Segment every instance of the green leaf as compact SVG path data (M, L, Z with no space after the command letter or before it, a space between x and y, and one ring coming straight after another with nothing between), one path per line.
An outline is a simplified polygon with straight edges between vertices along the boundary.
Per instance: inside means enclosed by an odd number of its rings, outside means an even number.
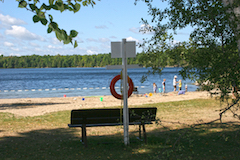
M52 5L52 7L54 10L58 10L58 6L56 5Z
M71 8L66 4L64 4L64 8L65 10Z
M47 10L51 10L51 6L47 6L44 2L41 7L43 9Z
M64 7L63 2L57 2L55 3L59 11L60 10L62 13L64 11Z
M33 18L33 22L36 23L40 21L40 19L38 15L34 15Z
M47 32L48 33L50 33L54 30L52 28L48 27Z
M48 22L46 18L42 19L41 18L41 23L44 25L46 25Z
M83 6L87 6L87 2L85 1L81 4L83 4Z
M29 4L29 5L33 12L37 7L33 4Z
M52 15L49 14L50 23L51 21L52 23L53 18Z
M20 0L18 7L21 8L26 8L27 4L27 2L23 0L21 2Z
M70 37L74 38L75 37L78 35L78 32L74 30L71 30L70 33Z
M56 31L55 30L55 34L58 40L62 41L64 38L62 34L60 33L62 32Z
M74 9L70 7L67 9L70 11L74 11Z
M68 38L67 32L65 30L61 30L61 33L66 41L67 37Z
M69 37L68 37L64 39L63 42L65 44L69 44L71 41Z
M58 24L54 22L51 22L50 25L51 25L53 29L57 30L58 28Z
M49 4L52 5L53 5L54 1L55 0L49 0Z
M35 9L35 13L38 14L41 10L36 7Z
M78 45L76 39L74 43L74 47L75 49Z
M80 9L81 5L78 3L77 2L74 6L74 13L78 12Z
M40 18L43 19L45 18L45 12L41 12L41 11L37 13Z

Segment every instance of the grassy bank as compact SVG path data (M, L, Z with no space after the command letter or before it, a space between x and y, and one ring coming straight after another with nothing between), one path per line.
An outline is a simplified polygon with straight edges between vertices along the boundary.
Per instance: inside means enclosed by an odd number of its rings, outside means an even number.
M87 129L89 148L84 148L80 141L80 129L71 129L67 127L70 119L70 111L57 112L41 116L31 117L15 117L14 115L6 113L0 113L0 159L51 159L72 159L91 160L100 159L104 160L109 159L135 159L139 160L154 159L210 159L240 159L239 148L240 150L239 123L234 121L229 114L224 115L222 125L218 121L212 124L205 124L192 127L193 124L205 123L218 118L218 110L221 108L218 101L212 99L208 100L195 100L176 102L172 102L144 105L158 108L157 116L159 120L158 124L148 125L146 127L148 139L147 145L138 140L138 126L130 126L130 146L125 146L123 142L123 127L96 127Z

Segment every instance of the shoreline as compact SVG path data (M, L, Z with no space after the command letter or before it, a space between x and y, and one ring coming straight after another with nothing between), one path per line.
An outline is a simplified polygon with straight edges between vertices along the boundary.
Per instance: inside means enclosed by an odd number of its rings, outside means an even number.
M48 113L68 110L79 109L99 108L110 107L123 106L123 101L117 99L110 95L106 95L104 96L97 96L81 97L83 96L77 97L73 97L39 98L31 98L9 99L0 99L0 112L11 113L17 116L21 116L25 117L30 116L30 117L43 115ZM178 92L171 92L161 95L157 93L147 97L143 95L135 94L128 98L128 107L139 105L156 103L187 100L198 99L206 99L210 98L208 91L195 91L193 92L187 92L183 95L178 95Z

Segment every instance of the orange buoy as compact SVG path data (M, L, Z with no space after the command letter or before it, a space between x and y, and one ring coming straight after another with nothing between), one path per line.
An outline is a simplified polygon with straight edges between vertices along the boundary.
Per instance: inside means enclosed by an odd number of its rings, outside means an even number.
M110 84L110 91L113 96L118 99L123 99L123 95L118 94L115 89L115 85L117 81L121 79L121 75L116 75L118 76L115 76L112 80ZM128 93L128 97L132 94L134 87L133 83L131 79L131 78L128 77L128 82L129 86Z

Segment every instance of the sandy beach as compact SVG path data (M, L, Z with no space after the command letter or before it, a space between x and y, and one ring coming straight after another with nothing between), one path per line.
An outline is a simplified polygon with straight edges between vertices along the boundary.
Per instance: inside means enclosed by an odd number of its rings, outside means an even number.
M78 109L97 108L120 106L123 106L123 101L117 99L112 96L95 96L97 97L71 97L49 98L34 98L12 99L0 99L0 112L6 112L11 113L17 116L34 116L45 115L43 114L59 111ZM174 101L189 100L194 99L205 98L210 98L208 92L201 92L195 91L197 92L188 92L183 95L177 95L177 92L171 92L161 95L158 93L147 97L143 95L133 95L128 98L128 106L147 104ZM102 97L102 101L101 98Z

